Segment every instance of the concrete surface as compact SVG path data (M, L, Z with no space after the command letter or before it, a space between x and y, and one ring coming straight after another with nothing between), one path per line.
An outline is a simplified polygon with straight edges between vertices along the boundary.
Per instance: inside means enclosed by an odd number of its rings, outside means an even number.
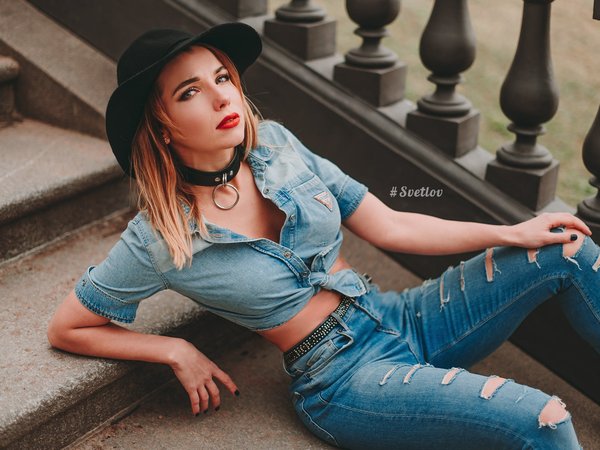
M129 180L119 168L107 142L75 131L59 128L36 120L27 119L0 130L0 251L0 261L10 258L53 239L65 233L134 203L130 195Z
M0 152L3 156L0 160L0 183L2 187L0 194L0 224L32 212L52 202L58 201L73 195L77 192L89 189L123 176L121 171L107 142L81 133L59 128L34 120L26 119L0 131Z
M0 54L14 58L20 65L20 72L16 87L17 110L24 115L65 128L77 130L101 138L105 138L104 123L105 108L110 95L117 84L116 75L116 64L72 33L59 25L25 0L0 0Z

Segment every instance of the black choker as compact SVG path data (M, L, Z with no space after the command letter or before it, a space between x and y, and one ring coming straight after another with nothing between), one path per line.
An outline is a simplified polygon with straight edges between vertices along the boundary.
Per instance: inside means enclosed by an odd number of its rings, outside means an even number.
M242 145L235 146L233 157L229 164L223 169L216 171L203 171L180 164L179 167L180 172L185 181L191 184L206 186L216 186L228 181L231 181L237 174L241 165L241 154L243 150Z
M221 209L227 210L232 208L239 202L239 191L232 185L228 183L237 175L241 166L241 156L243 152L243 148L241 144L235 147L233 157L229 164L223 169L216 171L202 171L180 164L178 166L179 171L186 182L196 185L209 186L215 186L212 193L213 203ZM218 203L215 198L217 190L222 187L228 187L234 190L236 194L235 202L230 206L224 206Z

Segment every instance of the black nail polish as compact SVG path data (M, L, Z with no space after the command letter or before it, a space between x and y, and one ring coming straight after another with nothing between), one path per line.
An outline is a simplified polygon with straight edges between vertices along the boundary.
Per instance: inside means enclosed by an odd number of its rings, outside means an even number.
M578 240L576 239L578 238L577 234L571 234L570 239L572 241Z
M218 411L220 408L220 406L219 406L215 408L215 411Z
M233 393L237 396L241 395L240 394L239 390L235 389L237 390Z

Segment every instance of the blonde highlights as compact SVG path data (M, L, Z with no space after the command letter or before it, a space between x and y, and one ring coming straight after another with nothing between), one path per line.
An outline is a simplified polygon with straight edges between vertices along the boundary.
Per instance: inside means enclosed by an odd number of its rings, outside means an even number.
M162 102L158 85L155 83L146 103L143 115L132 143L131 161L139 192L137 208L146 212L151 225L160 233L167 246L175 266L179 271L186 265L191 265L192 257L192 236L188 222L193 219L198 226L200 234L204 237L208 236L208 232L201 218L201 212L191 185L185 181L177 170L175 164L175 158L172 151L164 141L161 130L165 129L171 131L178 129L176 124L171 121ZM258 145L257 129L259 120L263 120L261 114L244 93L239 74L235 66L227 55L218 49L207 44L198 44L209 49L228 71L231 81L241 94L245 120L245 132L242 144L244 148L243 161L245 161L250 150ZM183 203L189 207L189 215L185 214Z

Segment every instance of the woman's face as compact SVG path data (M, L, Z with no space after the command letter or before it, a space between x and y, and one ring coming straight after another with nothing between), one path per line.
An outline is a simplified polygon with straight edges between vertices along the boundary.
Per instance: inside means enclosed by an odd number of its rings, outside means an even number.
M167 133L171 140L170 146L178 154L185 164L201 170L218 170L228 164L233 154L233 148L244 140L245 119L241 94L230 79L228 71L209 49L199 46L192 46L189 50L178 55L163 68L157 80L166 111L171 120L179 127L179 131L168 129ZM238 114L232 125L237 121L237 125L219 128L221 121L230 114Z

